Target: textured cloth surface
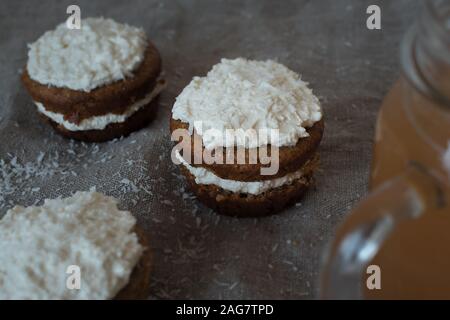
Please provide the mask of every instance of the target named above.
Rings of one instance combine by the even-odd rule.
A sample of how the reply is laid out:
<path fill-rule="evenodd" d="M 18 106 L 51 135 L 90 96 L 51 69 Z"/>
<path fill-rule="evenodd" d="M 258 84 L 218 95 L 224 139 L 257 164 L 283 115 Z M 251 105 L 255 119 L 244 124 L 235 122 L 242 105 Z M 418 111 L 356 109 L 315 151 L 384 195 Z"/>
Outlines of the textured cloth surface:
<path fill-rule="evenodd" d="M 144 28 L 161 52 L 169 86 L 161 95 L 157 119 L 146 128 L 124 139 L 102 144 L 84 144 L 63 139 L 38 120 L 33 104 L 20 83 L 20 73 L 26 62 L 28 44 L 66 19 L 66 8 L 72 1 L 12 1 L 3 2 L 0 12 L 0 217 L 14 204 L 31 205 L 48 198 L 67 196 L 78 190 L 87 190 L 91 187 L 121 200 L 121 208 L 131 210 L 148 233 L 154 253 L 154 265 L 150 298 L 256 298 L 293 299 L 318 297 L 320 265 L 323 251 L 338 225 L 354 204 L 366 194 L 376 113 L 383 97 L 399 74 L 398 49 L 403 34 L 412 23 L 419 10 L 420 1 L 378 1 L 382 11 L 382 30 L 371 31 L 366 28 L 366 8 L 373 2 L 364 0 L 282 1 L 79 1 L 82 17 L 103 16 Z M 316 187 L 308 192 L 301 203 L 279 215 L 261 219 L 236 219 L 216 215 L 198 203 L 188 191 L 178 169 L 170 160 L 171 143 L 168 124 L 174 99 L 194 75 L 203 75 L 223 57 L 234 58 L 240 56 L 255 59 L 276 59 L 301 75 L 311 86 L 323 105 L 326 124 L 324 139 L 320 148 L 321 164 Z"/>

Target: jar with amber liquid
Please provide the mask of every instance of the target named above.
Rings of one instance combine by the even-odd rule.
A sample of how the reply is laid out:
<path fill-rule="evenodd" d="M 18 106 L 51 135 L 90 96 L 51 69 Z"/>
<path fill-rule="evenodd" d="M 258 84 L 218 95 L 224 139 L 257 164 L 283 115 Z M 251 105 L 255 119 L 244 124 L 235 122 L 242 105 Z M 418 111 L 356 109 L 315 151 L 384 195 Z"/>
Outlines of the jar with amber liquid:
<path fill-rule="evenodd" d="M 373 160 L 370 181 L 370 194 L 345 219 L 327 253 L 323 269 L 321 290 L 323 298 L 404 299 L 450 299 L 450 0 L 427 1 L 420 18 L 407 34 L 402 44 L 401 53 L 402 74 L 385 98 L 378 115 L 374 141 Z"/>

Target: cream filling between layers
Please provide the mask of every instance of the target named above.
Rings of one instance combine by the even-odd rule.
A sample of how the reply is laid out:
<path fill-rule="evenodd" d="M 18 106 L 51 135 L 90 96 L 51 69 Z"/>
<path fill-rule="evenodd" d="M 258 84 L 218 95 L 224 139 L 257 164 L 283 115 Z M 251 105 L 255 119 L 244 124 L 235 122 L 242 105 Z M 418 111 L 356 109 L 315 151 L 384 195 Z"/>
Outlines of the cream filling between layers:
<path fill-rule="evenodd" d="M 251 182 L 231 180 L 221 178 L 205 168 L 191 166 L 181 155 L 178 150 L 175 153 L 176 157 L 188 170 L 195 178 L 195 182 L 198 184 L 209 185 L 215 185 L 222 188 L 222 189 L 236 193 L 245 193 L 254 195 L 258 195 L 266 191 L 286 185 L 290 184 L 294 181 L 303 178 L 304 174 L 302 169 L 291 173 L 289 173 L 282 177 L 270 180 L 257 181 Z"/>
<path fill-rule="evenodd" d="M 84 119 L 78 124 L 70 122 L 64 119 L 64 115 L 62 114 L 46 110 L 44 105 L 42 103 L 35 101 L 34 102 L 37 107 L 38 111 L 70 131 L 100 130 L 105 129 L 107 125 L 114 123 L 120 123 L 125 122 L 127 118 L 128 118 L 140 109 L 152 101 L 166 86 L 166 81 L 158 79 L 155 88 L 142 99 L 129 106 L 123 114 L 117 114 L 109 113 L 104 115 L 91 117 Z"/>

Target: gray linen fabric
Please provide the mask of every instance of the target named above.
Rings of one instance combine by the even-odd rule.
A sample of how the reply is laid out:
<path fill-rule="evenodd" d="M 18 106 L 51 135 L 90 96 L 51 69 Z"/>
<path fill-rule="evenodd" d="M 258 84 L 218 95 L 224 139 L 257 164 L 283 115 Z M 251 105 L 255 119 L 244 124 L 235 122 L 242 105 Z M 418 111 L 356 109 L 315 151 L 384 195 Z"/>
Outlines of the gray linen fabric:
<path fill-rule="evenodd" d="M 375 119 L 381 100 L 398 75 L 398 48 L 402 34 L 413 23 L 421 1 L 377 1 L 382 10 L 382 30 L 370 31 L 366 28 L 366 7 L 374 1 L 345 0 L 301 1 L 78 1 L 83 17 L 102 16 L 143 27 L 161 51 L 169 86 L 161 97 L 157 119 L 146 128 L 124 139 L 103 144 L 84 144 L 63 139 L 38 121 L 33 104 L 21 85 L 19 74 L 26 62 L 28 44 L 66 18 L 66 7 L 74 1 L 11 1 L 3 1 L 0 17 L 0 217 L 14 204 L 28 205 L 40 203 L 43 199 L 69 195 L 78 190 L 87 190 L 95 185 L 98 191 L 120 198 L 122 207 L 132 211 L 151 238 L 155 261 L 150 298 L 201 298 L 246 299 L 253 298 L 296 299 L 318 297 L 318 289 L 321 255 L 336 227 L 353 205 L 366 194 Z M 236 219 L 216 215 L 198 203 L 186 189 L 177 167 L 170 161 L 171 144 L 168 127 L 171 107 L 176 97 L 193 76 L 204 74 L 223 57 L 233 58 L 241 56 L 254 59 L 276 59 L 302 75 L 322 101 L 327 128 L 321 147 L 321 167 L 317 175 L 317 186 L 308 192 L 301 203 L 279 215 L 261 219 Z"/>

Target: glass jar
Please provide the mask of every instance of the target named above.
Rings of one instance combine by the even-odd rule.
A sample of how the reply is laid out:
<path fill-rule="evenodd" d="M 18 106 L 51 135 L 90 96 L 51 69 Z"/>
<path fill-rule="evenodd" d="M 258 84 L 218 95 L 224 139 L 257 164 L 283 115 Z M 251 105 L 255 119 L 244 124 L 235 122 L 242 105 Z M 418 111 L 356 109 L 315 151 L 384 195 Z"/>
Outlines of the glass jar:
<path fill-rule="evenodd" d="M 352 211 L 338 230 L 334 241 L 327 252 L 324 266 L 321 291 L 324 298 L 362 298 L 411 299 L 443 298 L 450 299 L 450 5 L 449 1 L 427 1 L 420 18 L 404 39 L 401 50 L 402 75 L 385 98 L 378 115 L 370 180 L 370 195 Z M 380 288 L 367 286 L 367 281 L 372 273 L 366 271 L 369 265 L 375 265 L 379 270 Z"/>

